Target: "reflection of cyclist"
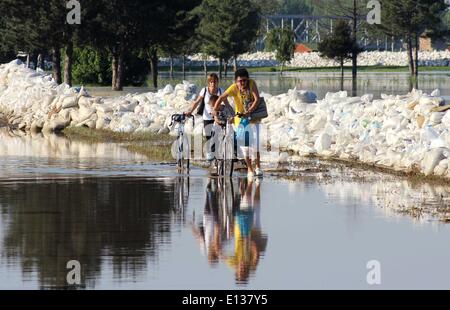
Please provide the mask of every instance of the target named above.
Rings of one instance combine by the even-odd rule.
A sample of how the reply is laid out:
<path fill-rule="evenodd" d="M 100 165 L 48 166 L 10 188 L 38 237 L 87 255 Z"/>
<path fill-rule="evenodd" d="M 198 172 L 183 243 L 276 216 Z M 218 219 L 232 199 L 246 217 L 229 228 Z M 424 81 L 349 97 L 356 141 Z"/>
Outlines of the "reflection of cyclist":
<path fill-rule="evenodd" d="M 261 255 L 265 250 L 267 242 L 267 237 L 262 234 L 260 222 L 260 186 L 258 180 L 255 186 L 255 190 L 253 195 L 253 183 L 252 179 L 247 180 L 241 179 L 240 188 L 241 200 L 238 208 L 235 212 L 234 223 L 234 254 L 230 256 L 226 257 L 227 264 L 235 269 L 236 282 L 241 283 L 247 283 L 251 272 L 255 271 Z"/>
<path fill-rule="evenodd" d="M 193 231 L 200 243 L 203 252 L 208 258 L 208 262 L 212 265 L 217 264 L 222 253 L 223 240 L 227 235 L 223 228 L 223 212 L 220 200 L 220 193 L 217 189 L 216 179 L 209 179 L 206 192 L 206 199 L 202 225 L 198 228 L 193 225 Z"/>

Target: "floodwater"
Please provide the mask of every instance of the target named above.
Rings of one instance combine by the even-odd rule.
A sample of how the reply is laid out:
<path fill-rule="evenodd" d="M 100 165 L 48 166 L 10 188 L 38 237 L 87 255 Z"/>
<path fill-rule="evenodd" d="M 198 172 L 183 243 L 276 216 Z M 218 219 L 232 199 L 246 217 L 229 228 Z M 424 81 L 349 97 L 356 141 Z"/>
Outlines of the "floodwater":
<path fill-rule="evenodd" d="M 285 93 L 290 89 L 296 88 L 300 90 L 309 90 L 315 92 L 320 100 L 323 98 L 327 92 L 336 92 L 340 90 L 340 72 L 285 72 L 283 77 L 276 73 L 255 73 L 251 75 L 257 82 L 260 91 L 274 95 Z M 373 93 L 375 98 L 380 98 L 382 94 L 390 94 L 403 95 L 409 92 L 408 72 L 393 72 L 382 73 L 360 72 L 358 75 L 358 96 L 369 93 Z M 419 88 L 425 92 L 430 93 L 436 89 L 440 89 L 442 96 L 450 96 L 450 68 L 448 71 L 438 72 L 421 72 L 419 78 Z M 205 86 L 206 80 L 203 73 L 189 73 L 184 77 L 180 74 L 176 74 L 172 80 L 167 73 L 162 73 L 158 82 L 161 88 L 168 84 L 175 85 L 185 80 L 189 81 L 197 85 L 198 89 Z M 90 94 L 102 96 L 117 96 L 117 92 L 112 92 L 109 87 L 93 87 L 89 88 Z M 146 87 L 127 87 L 123 93 L 137 93 L 154 91 L 154 89 Z M 344 81 L 344 89 L 351 95 L 351 73 L 347 72 Z M 221 87 L 225 88 L 233 83 L 233 72 L 229 72 L 229 77 L 221 79 Z"/>
<path fill-rule="evenodd" d="M 290 173 L 268 169 L 265 179 L 253 182 L 238 174 L 231 181 L 208 177 L 206 170 L 194 167 L 189 176 L 178 174 L 174 165 L 155 163 L 137 154 L 130 153 L 117 144 L 86 144 L 55 136 L 29 135 L 18 136 L 3 129 L 0 133 L 0 289 L 46 289 L 65 288 L 88 289 L 380 289 L 450 288 L 450 227 L 446 222 L 450 217 L 450 186 L 424 183 L 413 183 L 401 177 L 328 163 L 322 163 L 312 159 L 290 166 Z M 80 285 L 69 285 L 66 278 L 74 265 L 66 265 L 74 261 L 80 262 Z"/>

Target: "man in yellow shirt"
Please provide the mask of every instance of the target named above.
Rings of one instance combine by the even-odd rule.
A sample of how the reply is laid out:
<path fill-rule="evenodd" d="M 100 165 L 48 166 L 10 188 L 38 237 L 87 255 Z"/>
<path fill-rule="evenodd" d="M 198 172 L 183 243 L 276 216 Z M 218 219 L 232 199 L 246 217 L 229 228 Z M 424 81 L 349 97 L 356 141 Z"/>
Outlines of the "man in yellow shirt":
<path fill-rule="evenodd" d="M 250 120 L 250 125 L 244 129 L 250 133 L 250 139 L 246 140 L 244 146 L 241 146 L 244 155 L 248 170 L 248 177 L 251 178 L 254 174 L 259 177 L 263 175 L 260 164 L 260 153 L 259 144 L 260 119 L 250 119 L 251 113 L 257 109 L 260 99 L 258 88 L 254 80 L 250 80 L 248 71 L 242 68 L 237 70 L 235 73 L 235 83 L 230 86 L 219 98 L 216 102 L 214 109 L 218 111 L 220 104 L 226 100 L 229 96 L 233 97 L 236 115 L 234 123 L 236 128 L 240 126 L 242 119 Z M 256 143 L 256 152 L 255 169 L 253 169 L 252 160 L 249 155 L 249 147 L 253 147 Z M 251 144 L 249 140 L 253 140 Z"/>

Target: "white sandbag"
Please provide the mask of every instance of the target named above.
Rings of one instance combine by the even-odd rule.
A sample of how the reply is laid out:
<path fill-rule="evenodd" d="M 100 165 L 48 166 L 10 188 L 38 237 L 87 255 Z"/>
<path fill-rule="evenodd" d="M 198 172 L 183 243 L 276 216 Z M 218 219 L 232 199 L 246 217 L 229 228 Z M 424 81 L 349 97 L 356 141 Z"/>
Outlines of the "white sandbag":
<path fill-rule="evenodd" d="M 373 101 L 374 95 L 372 94 L 366 94 L 361 97 L 361 101 L 365 103 L 365 104 L 369 104 Z"/>
<path fill-rule="evenodd" d="M 441 123 L 443 118 L 445 114 L 444 112 L 433 112 L 432 114 L 431 112 L 430 119 L 429 117 L 430 122 L 434 125 L 440 124 Z"/>
<path fill-rule="evenodd" d="M 164 95 L 168 95 L 173 93 L 174 91 L 174 89 L 172 85 L 168 84 L 168 86 L 167 84 L 163 90 L 162 89 L 162 94 Z"/>
<path fill-rule="evenodd" d="M 441 94 L 439 89 L 435 89 L 431 94 L 431 96 L 436 97 L 440 97 L 441 95 Z"/>
<path fill-rule="evenodd" d="M 450 109 L 446 111 L 441 121 L 447 128 L 450 128 Z"/>
<path fill-rule="evenodd" d="M 329 149 L 331 145 L 331 137 L 330 135 L 326 133 L 323 133 L 319 135 L 319 136 L 316 140 L 314 147 L 318 153 L 322 153 L 321 152 Z"/>
<path fill-rule="evenodd" d="M 439 163 L 440 161 L 444 159 L 443 153 L 444 149 L 443 148 L 439 148 L 437 149 L 433 149 L 429 151 L 425 154 L 424 158 L 421 163 L 421 167 L 422 171 L 425 175 L 429 175 L 432 174 L 435 168 Z"/>
<path fill-rule="evenodd" d="M 431 140 L 437 139 L 439 138 L 439 134 L 430 126 L 427 126 L 421 130 L 420 135 L 422 143 L 423 142 L 430 143 L 433 141 Z"/>
<path fill-rule="evenodd" d="M 441 160 L 437 166 L 435 168 L 433 172 L 434 175 L 439 176 L 444 176 L 447 172 L 449 165 L 448 166 L 449 161 L 447 158 L 442 160 Z"/>

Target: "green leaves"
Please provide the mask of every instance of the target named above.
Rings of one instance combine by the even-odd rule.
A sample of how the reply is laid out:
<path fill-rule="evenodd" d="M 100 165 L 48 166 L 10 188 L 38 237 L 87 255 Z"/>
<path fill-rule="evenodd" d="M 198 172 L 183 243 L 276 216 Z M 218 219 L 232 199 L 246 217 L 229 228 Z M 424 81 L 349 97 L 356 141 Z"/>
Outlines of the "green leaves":
<path fill-rule="evenodd" d="M 294 56 L 295 42 L 295 37 L 294 33 L 289 29 L 285 29 L 275 28 L 270 31 L 267 37 L 266 42 L 266 48 L 267 50 L 276 52 L 276 59 L 280 62 L 284 63 L 291 60 Z"/>
<path fill-rule="evenodd" d="M 340 61 L 344 59 L 350 59 L 352 56 L 352 52 L 354 48 L 354 44 L 351 38 L 352 31 L 347 21 L 339 20 L 336 25 L 333 33 L 327 36 L 323 41 L 319 43 L 318 48 L 321 56 Z"/>
<path fill-rule="evenodd" d="M 197 8 L 196 12 L 200 18 L 200 24 L 197 31 L 201 39 L 202 51 L 208 54 L 225 60 L 243 53 L 249 51 L 252 45 L 255 41 L 260 22 L 259 10 L 253 3 L 246 0 L 203 0 L 202 5 Z"/>

